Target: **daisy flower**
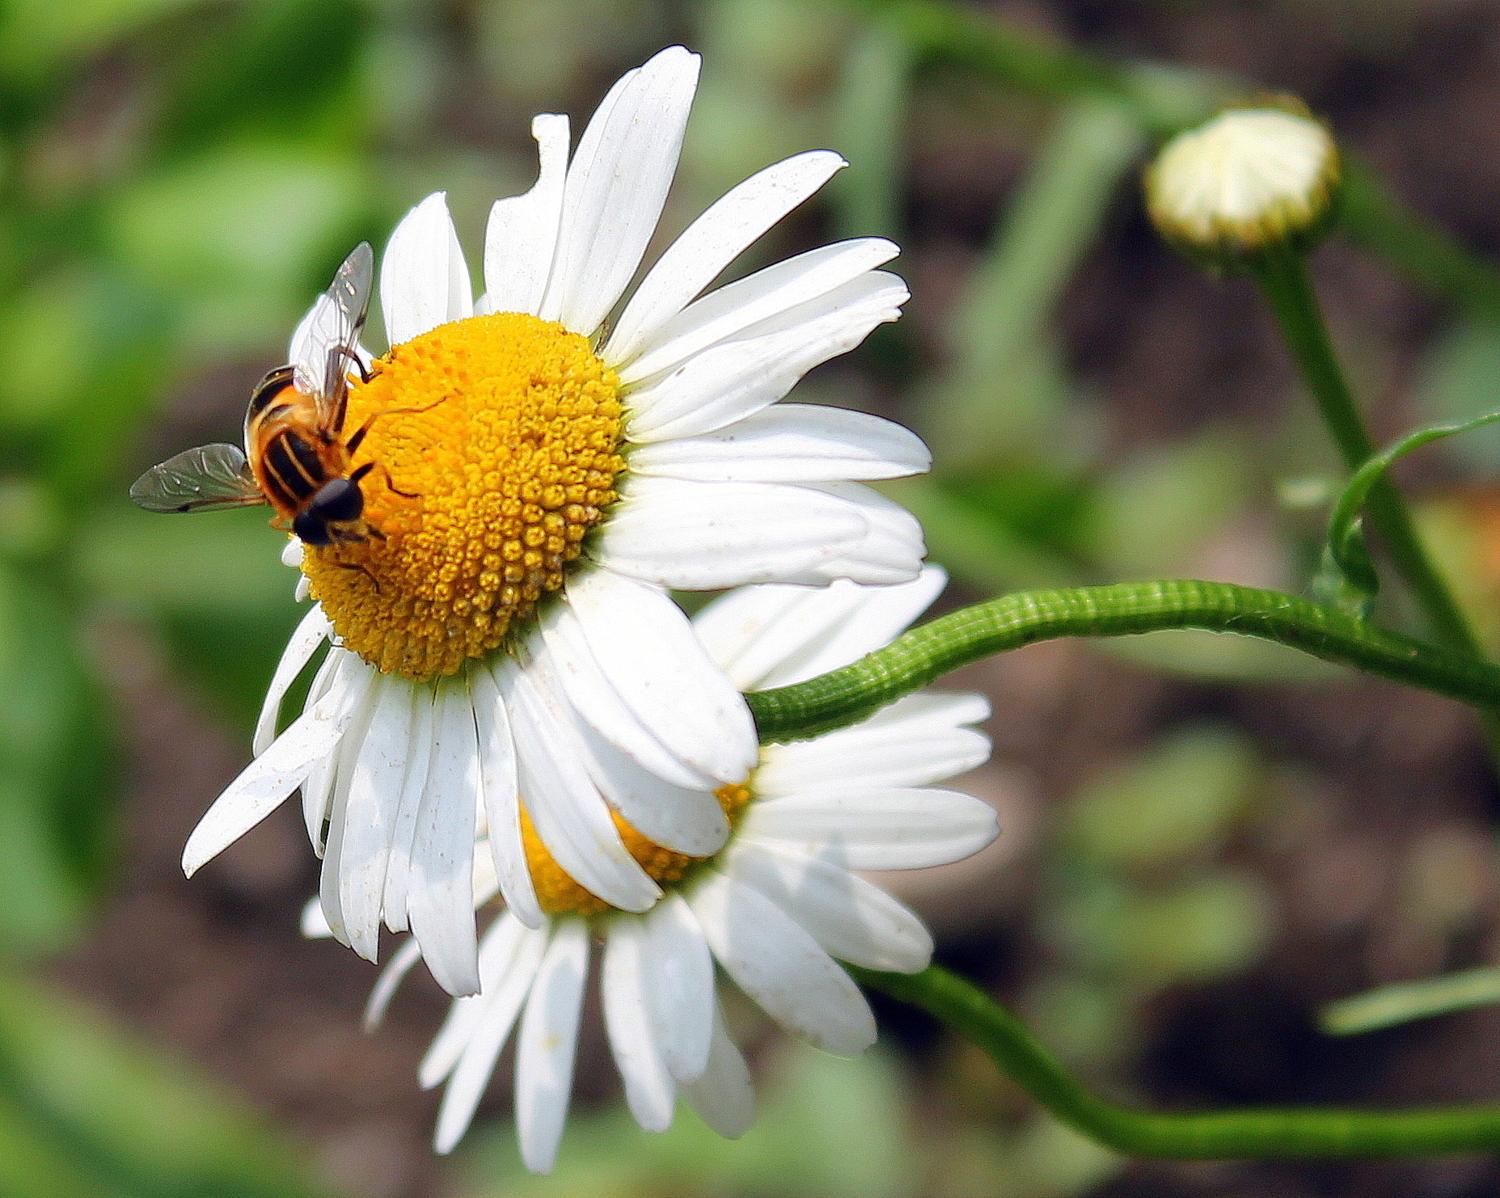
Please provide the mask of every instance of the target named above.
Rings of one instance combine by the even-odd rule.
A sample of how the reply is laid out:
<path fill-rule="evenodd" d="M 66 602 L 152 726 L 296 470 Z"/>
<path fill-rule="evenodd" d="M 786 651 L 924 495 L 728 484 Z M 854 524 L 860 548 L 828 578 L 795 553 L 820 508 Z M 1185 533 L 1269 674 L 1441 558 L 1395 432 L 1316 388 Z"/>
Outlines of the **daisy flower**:
<path fill-rule="evenodd" d="M 731 190 L 686 229 L 626 295 L 665 202 L 696 85 L 698 56 L 673 46 L 623 77 L 608 93 L 570 156 L 567 117 L 537 116 L 538 182 L 526 194 L 496 202 L 489 219 L 478 300 L 442 193 L 420 202 L 394 230 L 379 270 L 379 299 L 392 349 L 351 380 L 346 429 L 359 428 L 366 540 L 289 547 L 315 604 L 292 639 L 270 685 L 250 765 L 217 800 L 187 842 L 183 865 L 190 874 L 301 787 L 308 833 L 323 858 L 321 903 L 336 937 L 374 960 L 379 926 L 412 931 L 434 976 L 453 994 L 473 993 L 480 982 L 472 898 L 476 836 L 482 838 L 511 917 L 531 929 L 547 926 L 523 849 L 523 826 L 578 883 L 618 910 L 647 911 L 663 892 L 622 841 L 615 816 L 671 852 L 704 857 L 723 847 L 730 824 L 712 791 L 745 778 L 757 759 L 752 721 L 740 695 L 702 649 L 666 589 L 724 589 L 753 582 L 897 584 L 917 576 L 924 546 L 914 518 L 857 481 L 919 473 L 930 457 L 914 434 L 871 415 L 811 405 L 775 405 L 808 369 L 858 344 L 876 325 L 896 318 L 908 292 L 899 278 L 876 269 L 898 251 L 885 239 L 857 239 L 813 249 L 702 295 L 728 263 L 845 164 L 835 153 L 816 150 L 773 165 Z M 328 360 L 326 296 L 293 336 L 292 359 L 316 375 Z M 300 718 L 275 734 L 285 691 L 324 643 L 332 642 Z"/>
<path fill-rule="evenodd" d="M 911 973 L 929 964 L 932 938 L 914 913 L 854 871 L 920 868 L 959 860 L 991 842 L 997 831 L 993 808 L 969 795 L 928 786 L 986 761 L 990 741 L 971 726 L 989 714 L 981 695 L 924 692 L 898 701 L 864 722 L 805 742 L 765 746 L 753 772 L 715 793 L 734 830 L 726 848 L 707 860 L 674 853 L 627 829 L 631 850 L 667 892 L 643 915 L 614 908 L 567 875 L 536 840 L 527 839 L 528 861 L 547 920 L 533 929 L 506 908 L 492 921 L 480 945 L 480 993 L 457 999 L 420 1068 L 425 1087 L 447 1082 L 436 1131 L 436 1147 L 446 1153 L 462 1138 L 507 1040 L 516 1032 L 516 1117 L 522 1159 L 533 1172 L 552 1169 L 566 1114 L 591 937 L 603 940 L 599 990 L 609 1042 L 633 1116 L 648 1131 L 668 1128 L 679 1094 L 721 1135 L 738 1137 L 753 1120 L 753 1093 L 745 1062 L 728 1035 L 716 991 L 715 966 L 787 1030 L 834 1054 L 855 1055 L 874 1042 L 875 1025 L 868 1003 L 838 962 Z M 943 572 L 930 568 L 912 583 L 875 589 L 842 582 L 820 589 L 792 586 L 747 587 L 713 602 L 694 625 L 714 661 L 745 690 L 788 685 L 844 665 L 891 640 L 943 587 Z M 394 988 L 422 951 L 409 940 L 391 960 L 371 996 L 366 1023 L 378 1021 Z M 314 935 L 325 928 L 315 899 L 305 926 Z"/>

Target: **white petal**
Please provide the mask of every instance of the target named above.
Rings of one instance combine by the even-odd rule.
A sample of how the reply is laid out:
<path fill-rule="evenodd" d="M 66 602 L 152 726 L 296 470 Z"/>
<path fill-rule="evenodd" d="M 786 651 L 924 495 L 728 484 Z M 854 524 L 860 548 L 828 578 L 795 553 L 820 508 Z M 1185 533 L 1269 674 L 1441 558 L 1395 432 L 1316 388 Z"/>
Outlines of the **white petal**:
<path fill-rule="evenodd" d="M 907 696 L 861 724 L 838 730 L 813 740 L 784 744 L 768 749 L 756 778 L 757 794 L 763 799 L 825 789 L 851 793 L 863 787 L 876 788 L 924 785 L 950 778 L 982 764 L 989 757 L 989 737 L 964 725 L 988 716 L 988 702 L 982 696 L 925 693 Z"/>
<path fill-rule="evenodd" d="M 628 745 L 630 756 L 654 775 L 683 788 L 710 789 L 718 785 L 717 780 L 681 760 L 678 755 L 653 734 L 610 681 L 596 659 L 577 615 L 565 604 L 558 604 L 541 620 L 543 648 L 571 704 L 580 716 L 580 723 L 612 743 Z M 602 569 L 594 573 L 610 574 Z"/>
<path fill-rule="evenodd" d="M 344 920 L 344 895 L 338 885 L 341 879 L 345 832 L 350 831 L 348 807 L 360 760 L 369 750 L 369 730 L 389 686 L 390 678 L 377 672 L 363 690 L 349 727 L 332 758 L 327 816 L 327 844 L 318 886 L 318 897 L 334 937 L 342 945 L 350 945 L 350 934 Z M 356 810 L 356 835 L 363 829 L 362 815 Z M 366 801 L 368 793 L 361 791 L 356 802 Z"/>
<path fill-rule="evenodd" d="M 666 1131 L 672 1120 L 675 1102 L 675 1085 L 656 1038 L 655 1023 L 648 1008 L 648 973 L 652 964 L 645 956 L 641 920 L 618 915 L 610 921 L 602 962 L 602 1003 L 606 1029 L 614 1060 L 623 1080 L 628 1105 L 636 1121 L 647 1131 Z"/>
<path fill-rule="evenodd" d="M 714 291 L 685 308 L 642 347 L 639 356 L 618 370 L 622 384 L 634 384 L 671 368 L 722 340 L 737 336 L 760 321 L 767 320 L 819 298 L 885 263 L 899 253 L 899 248 L 887 240 L 872 238 L 847 241 L 820 247 L 772 265 Z"/>
<path fill-rule="evenodd" d="M 870 727 L 885 727 L 889 734 L 915 737 L 927 735 L 933 730 L 945 726 L 955 727 L 979 723 L 989 718 L 991 711 L 990 703 L 984 695 L 971 692 L 948 692 L 929 689 L 905 696 L 881 709 L 860 724 L 847 730 Z"/>
<path fill-rule="evenodd" d="M 482 1016 L 477 1022 L 449 1079 L 439 1112 L 434 1140 L 435 1149 L 440 1153 L 450 1152 L 466 1131 L 494 1069 L 496 1061 L 536 976 L 547 941 L 546 933 L 523 930 L 520 943 L 508 962 L 509 968 L 493 980 L 478 998 L 484 1005 Z"/>
<path fill-rule="evenodd" d="M 921 473 L 930 467 L 930 454 L 920 438 L 896 423 L 861 412 L 809 404 L 783 404 L 759 411 L 710 434 L 643 445 L 631 451 L 630 472 L 690 480 L 796 482 L 838 479 L 881 479 Z"/>
<path fill-rule="evenodd" d="M 715 1001 L 713 962 L 709 947 L 688 905 L 679 893 L 669 894 L 641 919 L 641 960 L 643 965 L 645 1005 L 664 1063 L 677 1081 L 690 1081 L 699 1077 L 707 1066 L 711 1043 Z"/>
<path fill-rule="evenodd" d="M 629 360 L 639 347 L 696 296 L 745 249 L 785 215 L 822 187 L 846 162 L 836 153 L 819 149 L 778 162 L 737 185 L 701 214 L 656 262 L 631 297 L 600 354 L 611 367 Z"/>
<path fill-rule="evenodd" d="M 854 875 L 840 862 L 838 846 L 827 846 L 814 853 L 800 853 L 785 849 L 770 851 L 758 845 L 737 845 L 724 858 L 725 871 L 738 880 L 746 882 L 794 917 L 832 957 L 872 969 L 909 973 L 918 972 L 929 964 L 933 947 L 932 938 L 917 916 L 879 887 Z"/>
<path fill-rule="evenodd" d="M 706 655 L 685 613 L 662 591 L 604 569 L 579 574 L 567 587 L 566 601 L 595 663 L 643 733 L 693 772 L 681 777 L 663 774 L 669 781 L 682 785 L 739 783 L 756 763 L 758 752 L 754 726 L 745 701 Z M 641 736 L 610 718 L 612 710 L 596 723 L 591 716 L 588 688 L 574 687 L 569 692 L 580 712 L 625 753 L 632 756 Z M 653 768 L 649 758 L 640 764 Z"/>
<path fill-rule="evenodd" d="M 388 865 L 405 780 L 413 755 L 414 708 L 411 683 L 391 675 L 379 679 L 374 709 L 351 775 L 336 866 L 339 903 L 348 943 L 361 957 L 375 961 Z M 325 872 L 334 861 L 335 854 L 325 856 Z"/>
<path fill-rule="evenodd" d="M 399 222 L 387 246 L 380 270 L 380 294 L 389 343 L 393 348 L 439 326 L 472 315 L 472 289 L 463 255 L 446 203 L 446 193 L 436 192 L 424 199 Z"/>
<path fill-rule="evenodd" d="M 479 988 L 473 905 L 472 859 L 475 840 L 475 822 L 480 793 L 477 738 L 471 700 L 461 678 L 438 683 L 436 739 L 416 823 L 407 904 L 410 926 L 433 977 L 451 994 L 471 994 Z"/>
<path fill-rule="evenodd" d="M 807 652 L 795 660 L 788 658 L 764 672 L 758 684 L 760 688 L 780 687 L 794 684 L 852 663 L 867 654 L 888 644 L 908 626 L 941 592 L 947 580 L 946 572 L 928 564 L 916 578 L 904 583 L 859 588 L 854 582 L 838 581 L 831 583 L 824 594 L 848 588 L 858 588 L 862 600 L 856 608 L 829 630 L 829 634 L 808 645 Z M 987 718 L 987 710 L 978 719 Z"/>
<path fill-rule="evenodd" d="M 370 994 L 363 1014 L 362 1025 L 365 1031 L 373 1031 L 382 1022 L 389 1003 L 405 976 L 416 963 L 421 960 L 420 947 L 414 939 L 407 937 L 393 954 L 381 972 Z"/>
<path fill-rule="evenodd" d="M 319 605 L 310 609 L 299 623 L 281 657 L 267 691 L 257 723 L 252 744 L 253 751 L 257 756 L 264 752 L 275 738 L 275 731 L 281 705 L 287 690 L 331 632 L 331 626 Z"/>
<path fill-rule="evenodd" d="M 385 678 L 371 671 L 368 682 L 360 688 L 354 715 L 338 747 L 316 771 L 329 778 L 328 796 L 324 803 L 324 828 L 328 841 L 324 854 L 320 878 L 319 898 L 333 936 L 346 946 L 350 942 L 344 923 L 341 894 L 338 887 L 338 864 L 341 859 L 344 834 L 348 827 L 347 810 L 351 782 L 357 761 L 363 749 L 378 698 L 384 688 Z"/>
<path fill-rule="evenodd" d="M 891 586 L 865 587 L 842 579 L 824 587 L 766 585 L 739 589 L 715 600 L 694 616 L 694 629 L 712 658 L 742 691 L 768 689 L 805 680 L 849 663 L 886 644 L 932 601 L 947 579 L 939 567 L 927 566 L 916 580 Z"/>
<path fill-rule="evenodd" d="M 573 1075 L 579 1017 L 588 962 L 588 927 L 582 920 L 561 921 L 539 969 L 523 1015 L 517 1043 L 515 1105 L 518 1138 L 523 1162 L 533 1173 L 549 1173 L 554 1165 L 568 1106 Z"/>
<path fill-rule="evenodd" d="M 491 854 L 488 850 L 488 831 L 486 827 L 484 834 L 477 837 L 473 872 L 474 906 L 477 910 L 499 894 L 498 882 Z"/>
<path fill-rule="evenodd" d="M 536 184 L 525 194 L 496 201 L 491 209 L 485 237 L 484 264 L 487 309 L 492 312 L 538 312 L 548 279 L 557 240 L 569 142 L 569 121 L 566 115 L 541 114 L 532 119 L 532 134 L 539 146 L 539 172 Z"/>
<path fill-rule="evenodd" d="M 473 702 L 479 734 L 480 769 L 491 859 L 498 886 L 511 913 L 528 927 L 539 928 L 544 921 L 526 861 L 522 842 L 515 747 L 501 679 L 483 667 L 476 667 L 472 673 Z"/>
<path fill-rule="evenodd" d="M 824 582 L 844 578 L 868 585 L 886 585 L 910 581 L 919 575 L 926 550 L 922 526 L 910 512 L 866 486 L 852 482 L 827 482 L 816 484 L 804 484 L 806 490 L 841 500 L 860 512 L 865 520 L 865 535 L 853 543 L 841 545 L 837 555 L 817 566 Z"/>
<path fill-rule="evenodd" d="M 292 536 L 283 547 L 280 556 L 281 563 L 292 569 L 300 569 L 304 557 L 305 545 L 297 538 Z"/>
<path fill-rule="evenodd" d="M 435 689 L 430 684 L 411 687 L 413 711 L 410 760 L 403 781 L 392 829 L 383 890 L 382 909 L 387 927 L 396 933 L 408 928 L 408 895 L 412 878 L 413 849 L 418 817 L 430 770 L 437 725 L 437 698 Z"/>
<path fill-rule="evenodd" d="M 705 1072 L 698 1080 L 682 1085 L 683 1096 L 707 1125 L 726 1138 L 737 1139 L 754 1123 L 755 1111 L 753 1085 L 743 1057 L 728 1035 L 722 1010 L 716 998 L 714 1005 L 714 1023 L 710 1054 Z"/>
<path fill-rule="evenodd" d="M 764 689 L 763 678 L 786 662 L 799 661 L 855 612 L 870 589 L 842 581 L 826 586 L 767 584 L 741 587 L 713 599 L 693 616 L 694 630 L 710 656 L 741 692 Z"/>
<path fill-rule="evenodd" d="M 857 505 L 798 486 L 761 483 L 700 483 L 666 479 L 632 478 L 610 521 L 603 527 L 596 553 L 599 564 L 646 582 L 681 590 L 714 590 L 762 582 L 826 583 L 828 564 L 843 560 L 844 552 L 861 547 L 870 537 L 868 521 Z"/>
<path fill-rule="evenodd" d="M 316 857 L 322 859 L 326 849 L 325 839 L 328 833 L 330 814 L 334 795 L 333 786 L 337 757 L 335 753 L 315 763 L 301 787 L 303 815 L 311 846 Z"/>
<path fill-rule="evenodd" d="M 679 365 L 626 391 L 626 440 L 640 444 L 714 432 L 782 398 L 812 368 L 857 346 L 877 324 L 896 320 L 909 293 L 900 278 L 883 272 L 869 272 L 818 298 L 739 332 L 736 336 L 695 353 Z"/>
<path fill-rule="evenodd" d="M 498 884 L 488 847 L 487 831 L 476 839 L 476 848 L 473 865 L 473 905 L 476 910 L 481 909 L 499 894 Z"/>
<path fill-rule="evenodd" d="M 345 945 L 353 946 L 343 910 L 342 867 L 346 834 L 352 831 L 357 837 L 364 829 L 367 813 L 356 808 L 351 821 L 349 810 L 351 794 L 357 804 L 366 803 L 369 797 L 367 788 L 355 791 L 354 785 L 360 759 L 370 750 L 368 735 L 373 719 L 392 680 L 375 673 L 362 693 L 354 716 L 334 756 L 333 777 L 328 814 L 328 839 L 320 875 L 319 898 L 333 936 Z M 376 935 L 372 932 L 361 939 L 361 954 L 373 959 Z"/>
<path fill-rule="evenodd" d="M 301 788 L 304 821 L 310 843 L 319 857 L 323 856 L 326 822 L 331 801 L 337 754 L 330 753 L 314 764 Z M 362 688 L 371 684 L 374 674 L 356 655 L 335 645 L 328 651 L 314 676 L 304 703 L 304 713 L 309 712 L 337 686 L 355 685 Z"/>
<path fill-rule="evenodd" d="M 550 934 L 526 928 L 502 911 L 487 930 L 480 945 L 479 956 L 482 987 L 480 994 L 458 998 L 450 1004 L 449 1013 L 420 1063 L 418 1075 L 421 1086 L 428 1090 L 448 1077 L 470 1043 L 486 1022 L 489 1010 L 506 978 L 514 972 L 517 961 L 533 950 L 538 964 Z"/>
<path fill-rule="evenodd" d="M 635 272 L 656 225 L 675 170 L 699 69 L 699 57 L 680 47 L 670 47 L 619 80 L 605 98 L 583 134 L 567 174 L 557 252 L 539 316 L 558 321 L 570 330 L 590 336 L 603 322 Z"/>
<path fill-rule="evenodd" d="M 780 1024 L 821 1049 L 839 1055 L 856 1055 L 875 1041 L 876 1028 L 868 1003 L 845 971 L 818 945 L 814 938 L 776 904 L 751 887 L 717 871 L 710 871 L 688 900 L 717 959 L 738 986 Z"/>
<path fill-rule="evenodd" d="M 608 802 L 633 828 L 655 844 L 690 856 L 707 857 L 722 848 L 729 836 L 730 826 L 714 793 L 706 788 L 678 788 L 650 773 L 586 726 L 581 728 L 587 750 L 587 769 Z"/>
<path fill-rule="evenodd" d="M 583 888 L 621 910 L 646 910 L 660 895 L 660 889 L 626 851 L 604 801 L 589 776 L 584 762 L 585 751 L 571 711 L 560 697 L 557 683 L 541 669 L 541 658 L 516 673 L 509 689 L 521 792 L 537 833 L 559 866 Z"/>
<path fill-rule="evenodd" d="M 357 685 L 338 686 L 296 720 L 226 788 L 205 813 L 189 837 L 183 851 L 182 866 L 188 876 L 269 815 L 301 784 L 316 763 L 332 755 L 354 716 L 362 689 Z"/>
<path fill-rule="evenodd" d="M 895 789 L 841 793 L 827 792 L 790 796 L 752 804 L 736 838 L 772 841 L 814 852 L 821 846 L 837 845 L 848 868 L 877 870 L 920 868 L 960 860 L 988 845 L 999 832 L 995 810 L 975 797 L 946 789 Z"/>
<path fill-rule="evenodd" d="M 314 896 L 304 906 L 300 920 L 300 932 L 306 939 L 323 939 L 331 937 L 332 933 L 318 897 Z"/>

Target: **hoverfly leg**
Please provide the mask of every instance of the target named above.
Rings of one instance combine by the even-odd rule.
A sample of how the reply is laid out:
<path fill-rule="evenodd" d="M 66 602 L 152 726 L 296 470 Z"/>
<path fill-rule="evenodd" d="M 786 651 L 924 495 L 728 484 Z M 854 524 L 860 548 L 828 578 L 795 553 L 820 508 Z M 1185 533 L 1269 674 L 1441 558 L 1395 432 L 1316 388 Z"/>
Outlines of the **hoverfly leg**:
<path fill-rule="evenodd" d="M 364 423 L 345 443 L 346 450 L 352 455 L 368 432 L 372 424 L 378 419 L 384 416 L 398 414 L 420 414 L 430 410 L 446 401 L 446 396 L 422 407 L 391 408 L 376 413 L 369 417 Z"/>
<path fill-rule="evenodd" d="M 329 348 L 330 370 L 339 367 L 339 359 L 347 359 L 359 375 L 362 383 L 368 384 L 373 376 L 371 372 L 367 369 L 355 349 L 351 345 L 342 344 Z"/>
<path fill-rule="evenodd" d="M 359 356 L 351 346 L 344 345 L 339 347 L 343 354 L 349 358 L 360 377 L 362 383 L 368 384 L 374 375 L 368 370 Z"/>
<path fill-rule="evenodd" d="M 378 581 L 373 573 L 365 566 L 359 563 L 354 563 L 338 562 L 337 564 L 344 569 L 361 572 L 369 579 L 377 592 L 378 594 L 381 588 Z"/>
<path fill-rule="evenodd" d="M 356 484 L 374 470 L 379 469 L 383 474 L 387 488 L 393 493 L 408 498 L 420 498 L 420 493 L 407 492 L 400 489 L 395 486 L 388 468 L 381 463 L 369 462 L 361 466 L 351 473 L 350 480 Z"/>
<path fill-rule="evenodd" d="M 419 498 L 421 493 L 403 491 L 395 486 L 392 480 L 389 470 L 382 465 L 381 469 L 385 476 L 386 485 L 389 490 L 396 494 L 406 498 Z"/>

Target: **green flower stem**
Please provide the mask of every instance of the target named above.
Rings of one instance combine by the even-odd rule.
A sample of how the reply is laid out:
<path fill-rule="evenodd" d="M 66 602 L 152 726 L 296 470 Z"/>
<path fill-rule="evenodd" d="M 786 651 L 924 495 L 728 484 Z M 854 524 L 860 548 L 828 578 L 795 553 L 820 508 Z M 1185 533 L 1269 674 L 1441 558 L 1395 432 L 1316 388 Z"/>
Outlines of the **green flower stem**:
<path fill-rule="evenodd" d="M 1336 358 L 1302 255 L 1289 249 L 1269 252 L 1258 260 L 1254 271 L 1288 346 L 1314 396 L 1322 416 L 1348 469 L 1354 473 L 1376 452 Z M 1365 506 L 1398 571 L 1409 586 L 1438 641 L 1453 650 L 1482 657 L 1482 649 L 1460 608 L 1423 548 L 1403 500 L 1388 478 L 1382 476 L 1370 486 Z"/>
<path fill-rule="evenodd" d="M 1086 91 L 1128 98 L 1128 80 L 1122 67 L 1055 40 L 1046 40 L 1018 27 L 960 5 L 924 0 L 865 0 L 860 4 L 897 31 L 920 54 L 966 65 L 1030 92 L 1055 99 L 1071 99 Z"/>
<path fill-rule="evenodd" d="M 1340 203 L 1340 222 L 1347 233 L 1368 251 L 1387 260 L 1411 278 L 1493 320 L 1500 320 L 1500 277 L 1492 263 L 1471 252 L 1443 228 L 1428 221 L 1406 208 L 1369 164 L 1343 147 L 1344 177 Z"/>
<path fill-rule="evenodd" d="M 851 967 L 850 972 L 863 983 L 923 1009 L 962 1032 L 986 1051 L 998 1067 L 1062 1122 L 1112 1149 L 1135 1156 L 1198 1159 L 1269 1157 L 1357 1157 L 1419 1155 L 1500 1147 L 1500 1106 L 1444 1107 L 1398 1112 L 1334 1109 L 1276 1108 L 1174 1113 L 1143 1112 L 1109 1103 L 1088 1092 L 1009 1013 L 971 983 L 935 965 L 916 975 L 882 973 Z"/>
<path fill-rule="evenodd" d="M 1485 708 L 1500 708 L 1500 666 L 1389 632 L 1330 608 L 1285 594 L 1222 583 L 1191 580 L 1157 580 L 1021 592 L 967 607 L 910 630 L 889 645 L 848 666 L 798 685 L 746 695 L 763 741 L 807 739 L 856 722 L 961 665 L 1034 642 L 1066 636 L 1105 637 L 1188 628 L 1260 637 L 1336 662 Z"/>
<path fill-rule="evenodd" d="M 1493 1005 L 1500 1001 L 1500 967 L 1484 966 L 1440 976 L 1390 984 L 1328 1004 L 1320 1011 L 1319 1026 L 1329 1035 L 1354 1035 L 1482 1005 Z"/>

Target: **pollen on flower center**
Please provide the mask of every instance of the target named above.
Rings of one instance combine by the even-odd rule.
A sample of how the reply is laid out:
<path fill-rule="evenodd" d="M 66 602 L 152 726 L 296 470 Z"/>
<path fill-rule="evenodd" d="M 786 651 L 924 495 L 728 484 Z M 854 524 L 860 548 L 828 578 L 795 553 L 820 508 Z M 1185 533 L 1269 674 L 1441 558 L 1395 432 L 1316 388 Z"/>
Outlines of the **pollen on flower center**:
<path fill-rule="evenodd" d="M 521 830 L 527 864 L 541 909 L 548 915 L 576 914 L 586 916 L 601 914 L 611 909 L 606 902 L 585 889 L 561 868 L 544 846 L 523 804 L 521 811 Z M 631 855 L 651 877 L 667 889 L 682 879 L 692 865 L 704 859 L 671 851 L 653 843 L 632 827 L 617 813 L 611 812 L 614 823 Z M 713 792 L 732 827 L 737 823 L 751 799 L 750 778 L 745 783 L 724 785 Z"/>
<path fill-rule="evenodd" d="M 622 411 L 616 377 L 593 352 L 586 338 L 528 314 L 508 313 L 469 318 L 439 327 L 391 350 L 366 383 L 353 382 L 343 432 L 346 439 L 368 428 L 352 459 L 351 471 L 370 461 L 374 466 L 361 480 L 367 537 L 308 549 L 302 561 L 312 589 L 344 645 L 380 671 L 422 679 L 452 674 L 468 659 L 501 647 L 514 623 L 532 612 L 541 597 L 562 587 L 566 565 L 578 557 L 585 535 L 615 498 L 614 480 L 625 464 L 619 453 Z"/>

